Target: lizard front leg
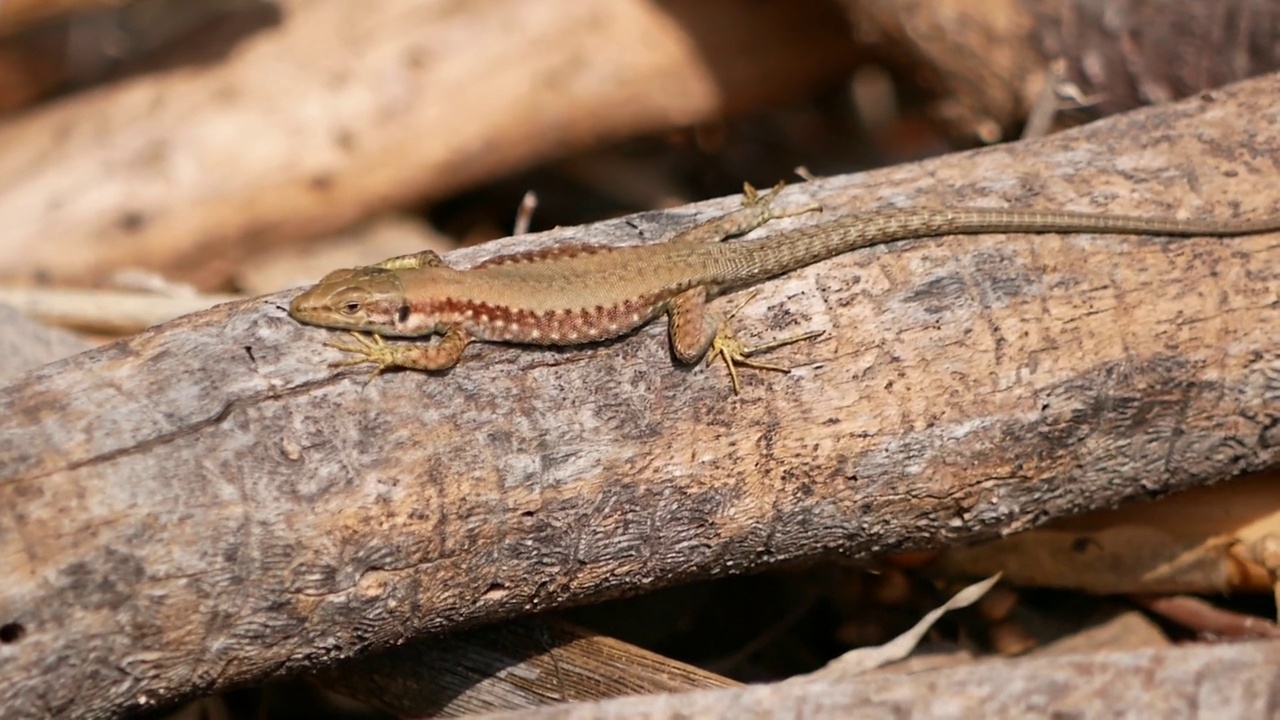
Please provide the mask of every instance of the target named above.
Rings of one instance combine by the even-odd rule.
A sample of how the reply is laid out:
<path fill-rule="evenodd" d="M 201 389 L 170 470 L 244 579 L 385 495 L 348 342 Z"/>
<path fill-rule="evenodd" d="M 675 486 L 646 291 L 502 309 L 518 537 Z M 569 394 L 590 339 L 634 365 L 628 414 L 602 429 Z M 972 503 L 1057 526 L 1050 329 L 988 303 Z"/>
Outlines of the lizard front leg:
<path fill-rule="evenodd" d="M 358 355 L 331 364 L 334 368 L 369 363 L 377 365 L 370 376 L 370 380 L 388 369 L 398 367 L 418 370 L 435 371 L 445 370 L 456 365 L 471 338 L 460 326 L 450 327 L 437 343 L 403 342 L 388 345 L 380 334 L 369 336 L 352 332 L 358 344 L 348 344 L 333 342 L 325 343 L 329 347 Z"/>

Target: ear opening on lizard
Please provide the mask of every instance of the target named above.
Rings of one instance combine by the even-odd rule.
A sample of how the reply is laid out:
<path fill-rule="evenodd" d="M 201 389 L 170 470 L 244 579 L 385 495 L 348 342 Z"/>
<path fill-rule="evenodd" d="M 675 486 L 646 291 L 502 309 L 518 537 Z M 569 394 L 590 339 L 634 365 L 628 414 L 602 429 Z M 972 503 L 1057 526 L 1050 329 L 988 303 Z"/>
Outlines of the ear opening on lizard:
<path fill-rule="evenodd" d="M 397 325 L 403 325 L 408 322 L 411 312 L 411 308 L 408 302 L 401 304 L 396 313 L 396 319 Z"/>

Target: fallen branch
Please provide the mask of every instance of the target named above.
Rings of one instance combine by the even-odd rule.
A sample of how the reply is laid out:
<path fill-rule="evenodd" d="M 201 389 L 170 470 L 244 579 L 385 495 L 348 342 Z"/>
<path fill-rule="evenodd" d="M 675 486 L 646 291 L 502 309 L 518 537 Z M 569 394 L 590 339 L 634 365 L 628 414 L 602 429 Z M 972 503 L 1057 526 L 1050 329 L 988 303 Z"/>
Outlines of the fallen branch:
<path fill-rule="evenodd" d="M 1107 717 L 1138 709 L 1144 718 L 1175 720 L 1206 712 L 1224 718 L 1268 717 L 1274 714 L 1274 698 L 1280 690 L 1280 674 L 1274 669 L 1280 660 L 1280 641 L 1245 644 L 1192 646 L 1126 652 L 981 662 L 956 668 L 859 678 L 803 678 L 763 686 L 622 699 L 483 716 L 489 719 L 575 720 L 581 718 L 657 718 L 779 716 L 821 719 L 854 717 L 980 717 L 1007 718 L 1032 716 Z"/>
<path fill-rule="evenodd" d="M 291 322 L 284 294 L 213 308 L 20 377 L 0 387 L 0 550 L 10 579 L 0 589 L 0 693 L 7 715 L 105 716 L 285 673 L 315 669 L 423 634 L 836 550 L 863 557 L 898 549 L 934 547 L 1027 528 L 1050 518 L 1219 480 L 1280 462 L 1279 415 L 1280 242 L 1275 234 L 1235 238 L 1152 239 L 1115 236 L 982 236 L 914 241 L 849 254 L 764 284 L 739 321 L 745 336 L 827 330 L 819 341 L 784 349 L 770 360 L 799 366 L 791 375 L 752 375 L 736 399 L 721 371 L 673 366 L 661 322 L 611 344 L 563 350 L 478 345 L 448 374 L 391 373 L 367 383 L 365 371 L 330 369 L 332 333 Z M 890 204 L 1012 206 L 1209 217 L 1274 215 L 1280 132 L 1280 80 L 1273 75 L 1175 105 L 1141 111 L 1050 138 L 793 187 L 778 202 L 818 201 L 832 217 Z M 523 237 L 449 255 L 454 265 L 553 242 L 650 243 L 739 202 L 730 200 Z M 763 233 L 825 220 L 812 214 L 769 224 Z"/>
<path fill-rule="evenodd" d="M 852 23 L 887 62 L 936 92 L 931 114 L 955 135 L 968 141 L 994 142 L 1006 138 L 1034 112 L 1052 113 L 1057 106 L 1070 111 L 1071 122 L 1111 115 L 1144 104 L 1171 100 L 1275 69 L 1280 59 L 1270 41 L 1280 9 L 1248 0 L 1224 0 L 1210 4 L 1193 0 L 1160 0 L 1119 5 L 1074 0 L 842 0 Z"/>
<path fill-rule="evenodd" d="M 738 682 L 556 619 L 535 618 L 513 621 L 402 646 L 344 665 L 315 679 L 326 689 L 362 701 L 400 717 L 453 717 L 518 708 L 533 708 L 559 703 L 605 699 L 626 695 L 681 692 L 697 689 L 738 686 Z"/>

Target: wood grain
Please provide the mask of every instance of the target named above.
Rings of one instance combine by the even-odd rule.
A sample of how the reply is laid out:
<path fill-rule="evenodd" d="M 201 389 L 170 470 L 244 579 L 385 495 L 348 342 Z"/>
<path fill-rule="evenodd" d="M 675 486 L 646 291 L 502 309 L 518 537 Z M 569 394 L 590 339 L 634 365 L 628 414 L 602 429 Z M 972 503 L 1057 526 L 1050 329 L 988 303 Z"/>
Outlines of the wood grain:
<path fill-rule="evenodd" d="M 0 591 L 0 671 L 5 716 L 101 717 L 277 675 L 317 668 L 425 633 L 835 551 L 862 558 L 891 550 L 934 547 L 1029 528 L 1050 518 L 1220 480 L 1280 462 L 1280 236 L 1223 239 L 997 235 L 917 241 L 850 254 L 764 284 L 739 320 L 741 334 L 768 337 L 824 328 L 825 338 L 785 349 L 770 359 L 797 366 L 792 375 L 753 375 L 735 399 L 721 370 L 673 366 L 661 322 L 612 344 L 566 350 L 473 345 L 460 366 L 444 374 L 392 373 L 366 384 L 364 373 L 327 367 L 340 354 L 322 346 L 338 335 L 289 321 L 286 293 L 213 308 L 16 378 L 0 389 L 0 562 L 9 578 Z M 887 205 L 1009 206 L 1205 217 L 1257 217 L 1280 212 L 1280 77 L 1272 76 L 1049 138 L 792 187 L 780 202 L 820 201 L 832 216 Z M 652 242 L 735 205 L 736 198 L 565 229 L 450 255 L 453 265 L 558 241 Z M 770 224 L 764 233 L 822 219 L 810 216 Z"/>
<path fill-rule="evenodd" d="M 518 718 L 536 720 L 570 720 L 618 718 L 656 720 L 660 718 L 717 717 L 787 717 L 819 720 L 854 717 L 875 720 L 908 717 L 1108 717 L 1139 707 L 1142 718 L 1173 720 L 1204 715 L 1234 718 L 1275 717 L 1280 678 L 1275 668 L 1280 659 L 1280 642 L 1226 644 L 986 662 L 907 675 L 856 678 L 806 678 L 763 686 L 624 699 L 482 716 L 488 720 Z"/>
<path fill-rule="evenodd" d="M 510 621 L 394 648 L 339 667 L 318 676 L 315 681 L 329 691 L 360 700 L 399 717 L 411 718 L 467 716 L 482 713 L 642 694 L 669 693 L 740 685 L 735 681 L 554 618 L 543 617 Z"/>

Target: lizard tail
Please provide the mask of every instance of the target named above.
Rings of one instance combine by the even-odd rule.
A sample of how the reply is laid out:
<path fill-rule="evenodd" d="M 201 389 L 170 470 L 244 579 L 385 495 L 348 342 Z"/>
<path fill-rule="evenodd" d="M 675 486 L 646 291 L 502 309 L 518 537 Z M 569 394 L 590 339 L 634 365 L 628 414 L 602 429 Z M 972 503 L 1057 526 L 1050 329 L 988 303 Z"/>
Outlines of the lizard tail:
<path fill-rule="evenodd" d="M 721 245 L 728 251 L 722 259 L 728 276 L 746 285 L 858 249 L 907 239 L 966 234 L 1004 233 L 1094 233 L 1173 236 L 1237 236 L 1280 230 L 1280 216 L 1246 222 L 1202 221 L 1048 211 L 992 209 L 906 209 L 871 212 L 848 220 L 792 230 L 755 240 Z"/>

